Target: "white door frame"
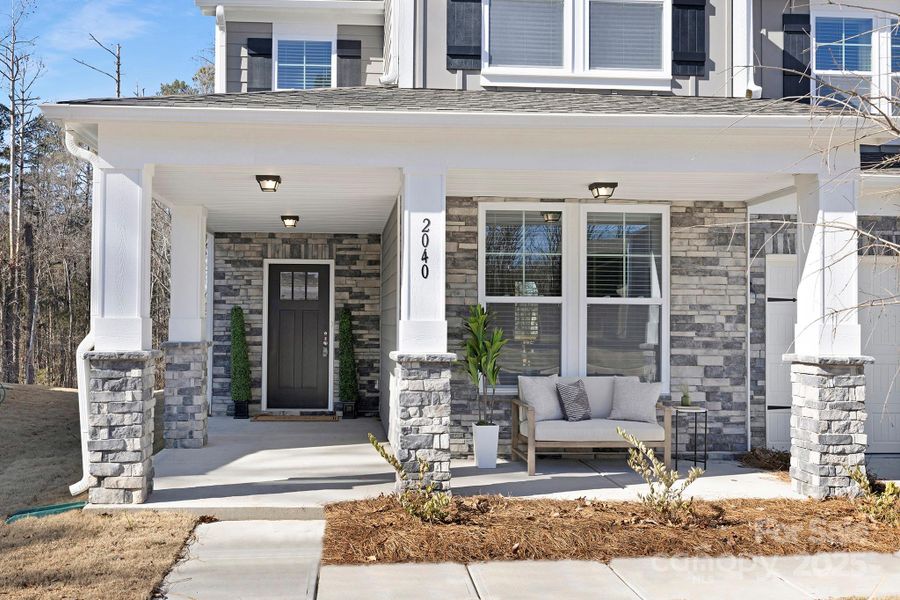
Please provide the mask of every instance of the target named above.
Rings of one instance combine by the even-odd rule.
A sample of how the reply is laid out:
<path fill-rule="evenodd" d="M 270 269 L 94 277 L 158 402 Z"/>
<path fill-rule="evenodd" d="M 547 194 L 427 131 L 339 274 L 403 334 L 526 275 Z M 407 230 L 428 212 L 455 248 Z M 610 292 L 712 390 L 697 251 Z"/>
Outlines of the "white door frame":
<path fill-rule="evenodd" d="M 268 330 L 269 274 L 269 266 L 274 265 L 325 265 L 329 267 L 330 278 L 329 295 L 330 293 L 329 314 L 328 385 L 328 411 L 334 411 L 334 345 L 335 301 L 335 261 L 331 259 L 263 259 L 263 310 L 262 345 L 261 410 L 267 412 Z M 279 413 L 286 414 L 309 412 L 316 412 L 321 409 L 276 409 Z"/>

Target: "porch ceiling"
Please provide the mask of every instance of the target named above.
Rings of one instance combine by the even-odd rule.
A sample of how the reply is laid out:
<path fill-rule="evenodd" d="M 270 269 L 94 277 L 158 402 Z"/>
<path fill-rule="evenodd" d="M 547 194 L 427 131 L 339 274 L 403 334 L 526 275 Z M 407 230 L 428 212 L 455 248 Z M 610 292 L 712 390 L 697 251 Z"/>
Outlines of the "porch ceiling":
<path fill-rule="evenodd" d="M 339 233 L 381 233 L 400 188 L 400 173 L 398 169 L 337 167 L 262 167 L 238 169 L 230 167 L 193 167 L 162 165 L 156 168 L 153 183 L 154 196 L 169 204 L 204 205 L 208 210 L 208 228 L 215 232 L 284 232 L 280 217 L 284 214 L 297 214 L 302 218 L 296 232 Z M 282 176 L 283 182 L 277 193 L 262 193 L 255 179 L 256 174 L 276 174 Z"/>

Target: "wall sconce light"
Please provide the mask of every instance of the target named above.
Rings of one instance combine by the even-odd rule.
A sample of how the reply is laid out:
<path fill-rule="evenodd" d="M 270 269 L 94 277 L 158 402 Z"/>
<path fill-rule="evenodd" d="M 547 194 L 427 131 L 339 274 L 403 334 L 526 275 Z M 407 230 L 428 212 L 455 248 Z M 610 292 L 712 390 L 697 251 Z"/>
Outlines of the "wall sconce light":
<path fill-rule="evenodd" d="M 256 178 L 262 192 L 275 193 L 282 181 L 281 177 L 277 175 L 257 175 Z"/>
<path fill-rule="evenodd" d="M 546 224 L 554 224 L 559 222 L 561 218 L 561 212 L 554 212 L 549 211 L 541 213 Z"/>
<path fill-rule="evenodd" d="M 285 228 L 296 228 L 296 227 L 300 220 L 299 216 L 295 215 L 282 215 L 281 218 Z"/>
<path fill-rule="evenodd" d="M 619 184 L 615 182 L 595 182 L 589 185 L 589 189 L 592 195 L 596 199 L 608 199 L 612 197 Z"/>

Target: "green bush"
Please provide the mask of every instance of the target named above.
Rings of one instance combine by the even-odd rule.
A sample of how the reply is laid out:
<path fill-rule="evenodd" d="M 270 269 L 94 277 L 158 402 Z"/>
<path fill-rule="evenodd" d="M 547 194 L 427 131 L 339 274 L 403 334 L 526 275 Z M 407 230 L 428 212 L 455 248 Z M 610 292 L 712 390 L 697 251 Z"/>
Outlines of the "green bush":
<path fill-rule="evenodd" d="M 357 366 L 355 355 L 355 341 L 352 328 L 351 312 L 345 308 L 341 312 L 339 322 L 338 346 L 339 354 L 339 398 L 344 403 L 354 403 L 358 401 L 359 389 Z"/>
<path fill-rule="evenodd" d="M 251 377 L 245 327 L 244 312 L 240 307 L 234 307 L 231 312 L 231 397 L 234 402 L 251 402 Z"/>
<path fill-rule="evenodd" d="M 856 500 L 861 511 L 865 513 L 874 521 L 896 526 L 900 526 L 900 487 L 894 482 L 890 481 L 881 486 L 872 482 L 866 472 L 857 467 L 850 471 L 850 477 L 858 486 L 860 490 L 860 495 Z"/>

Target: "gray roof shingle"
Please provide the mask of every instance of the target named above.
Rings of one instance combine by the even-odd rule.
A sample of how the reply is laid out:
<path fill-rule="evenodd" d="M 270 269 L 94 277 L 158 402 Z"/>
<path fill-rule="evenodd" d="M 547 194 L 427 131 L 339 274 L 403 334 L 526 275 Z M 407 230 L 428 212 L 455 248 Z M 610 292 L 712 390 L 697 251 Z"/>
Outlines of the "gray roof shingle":
<path fill-rule="evenodd" d="M 636 115 L 729 115 L 808 116 L 813 109 L 808 105 L 784 100 L 751 100 L 740 98 L 639 95 L 544 91 L 471 91 L 359 87 L 185 96 L 90 99 L 64 101 L 59 104 L 100 106 L 195 108 L 226 108 L 324 111 L 352 110 L 363 111 L 513 113 L 627 114 Z"/>

